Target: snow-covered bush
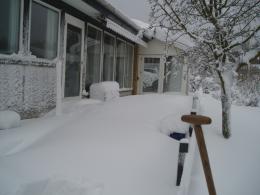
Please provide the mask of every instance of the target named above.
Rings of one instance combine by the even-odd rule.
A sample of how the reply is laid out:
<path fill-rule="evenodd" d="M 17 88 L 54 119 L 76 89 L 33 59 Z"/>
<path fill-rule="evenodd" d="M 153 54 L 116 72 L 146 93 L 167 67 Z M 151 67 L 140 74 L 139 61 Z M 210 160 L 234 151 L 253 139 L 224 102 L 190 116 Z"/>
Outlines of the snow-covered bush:
<path fill-rule="evenodd" d="M 117 82 L 111 81 L 105 81 L 107 82 L 95 83 L 90 86 L 90 98 L 105 101 L 111 100 L 119 97 L 120 96 L 119 89 L 119 84 Z"/>
<path fill-rule="evenodd" d="M 257 80 L 253 80 L 251 81 L 241 81 L 235 84 L 232 88 L 232 98 L 233 104 L 244 106 L 250 106 L 257 107 L 260 101 L 260 94 L 257 88 Z"/>
<path fill-rule="evenodd" d="M 20 119 L 21 119 L 19 114 L 13 111 L 8 111 L 8 110 L 6 111 L 0 111 L 0 130 L 8 129 L 18 127 L 20 124 Z"/>

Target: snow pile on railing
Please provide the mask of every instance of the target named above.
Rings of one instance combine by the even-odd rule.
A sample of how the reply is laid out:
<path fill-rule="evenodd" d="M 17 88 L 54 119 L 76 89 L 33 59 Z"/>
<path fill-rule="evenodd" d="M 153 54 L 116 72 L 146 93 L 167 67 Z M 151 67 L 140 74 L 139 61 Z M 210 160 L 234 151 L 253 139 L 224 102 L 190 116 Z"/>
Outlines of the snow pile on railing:
<path fill-rule="evenodd" d="M 109 81 L 105 81 L 107 82 L 95 83 L 90 86 L 90 98 L 95 99 L 101 100 L 103 101 L 107 101 L 118 98 L 120 96 L 119 89 L 119 84 L 117 82 Z"/>

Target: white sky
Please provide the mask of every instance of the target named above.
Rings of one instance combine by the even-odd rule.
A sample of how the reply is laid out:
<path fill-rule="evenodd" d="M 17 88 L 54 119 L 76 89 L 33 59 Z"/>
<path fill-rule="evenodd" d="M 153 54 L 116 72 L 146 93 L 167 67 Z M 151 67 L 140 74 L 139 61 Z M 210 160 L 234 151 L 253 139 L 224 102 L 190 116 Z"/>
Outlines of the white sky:
<path fill-rule="evenodd" d="M 149 19 L 150 7 L 148 0 L 106 0 L 110 3 L 116 8 L 118 9 L 127 16 L 131 17 L 129 18 L 133 18 L 146 22 L 148 22 Z"/>

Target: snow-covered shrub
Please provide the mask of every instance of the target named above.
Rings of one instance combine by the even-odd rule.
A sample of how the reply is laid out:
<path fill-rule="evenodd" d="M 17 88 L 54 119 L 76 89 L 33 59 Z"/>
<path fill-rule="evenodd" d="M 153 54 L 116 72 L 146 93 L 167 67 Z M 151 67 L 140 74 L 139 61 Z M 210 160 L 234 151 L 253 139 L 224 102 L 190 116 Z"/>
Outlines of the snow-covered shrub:
<path fill-rule="evenodd" d="M 20 124 L 20 119 L 21 119 L 19 114 L 13 111 L 8 111 L 8 110 L 6 111 L 0 111 L 0 130 L 8 129 L 18 127 Z"/>
<path fill-rule="evenodd" d="M 233 104 L 244 106 L 250 106 L 257 107 L 260 101 L 260 94 L 257 88 L 257 80 L 250 80 L 252 81 L 244 80 L 246 81 L 241 81 L 235 84 L 232 88 L 232 98 Z"/>
<path fill-rule="evenodd" d="M 107 82 L 95 83 L 90 86 L 90 98 L 105 101 L 111 100 L 119 97 L 120 96 L 119 89 L 119 84 L 117 82 L 111 81 L 105 81 Z"/>

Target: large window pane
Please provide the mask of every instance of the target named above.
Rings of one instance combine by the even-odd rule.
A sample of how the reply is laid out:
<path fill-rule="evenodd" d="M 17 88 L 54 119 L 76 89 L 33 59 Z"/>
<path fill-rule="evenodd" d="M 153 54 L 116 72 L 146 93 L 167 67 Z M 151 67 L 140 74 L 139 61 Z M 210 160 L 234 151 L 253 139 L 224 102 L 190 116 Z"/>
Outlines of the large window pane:
<path fill-rule="evenodd" d="M 126 50 L 127 54 L 125 66 L 125 71 L 124 84 L 124 88 L 132 88 L 132 84 L 133 70 L 133 46 L 132 46 L 128 44 L 126 46 Z"/>
<path fill-rule="evenodd" d="M 124 75 L 126 56 L 126 46 L 125 42 L 123 42 L 119 40 L 117 40 L 117 49 L 116 66 L 116 80 L 119 84 L 121 89 L 122 88 L 124 87 Z"/>
<path fill-rule="evenodd" d="M 96 83 L 100 81 L 100 68 L 101 48 L 101 38 L 102 32 L 99 30 L 90 26 L 88 26 L 87 39 L 87 55 L 86 82 L 86 91 L 90 90 L 89 89 L 89 87 L 92 83 Z"/>
<path fill-rule="evenodd" d="M 115 38 L 107 34 L 105 34 L 104 37 L 104 46 L 103 69 L 103 81 L 113 81 L 113 76 L 114 58 L 114 54 Z"/>
<path fill-rule="evenodd" d="M 18 52 L 19 44 L 19 37 L 20 17 L 20 0 L 1 0 L 0 13 L 0 53 L 7 54 L 17 53 Z"/>
<path fill-rule="evenodd" d="M 59 13 L 38 3 L 34 2 L 32 2 L 31 19 L 31 34 L 30 49 L 32 53 L 32 55 L 34 55 L 40 58 L 53 59 L 57 57 L 58 38 L 59 18 Z"/>
<path fill-rule="evenodd" d="M 159 73 L 160 65 L 160 58 L 144 58 L 144 69 L 142 77 L 143 87 L 143 92 L 158 92 Z"/>
<path fill-rule="evenodd" d="M 172 57 L 168 57 L 167 62 L 165 65 L 164 82 L 164 92 L 181 92 L 182 82 L 182 74 L 183 68 L 182 64 L 175 60 L 173 62 Z"/>

